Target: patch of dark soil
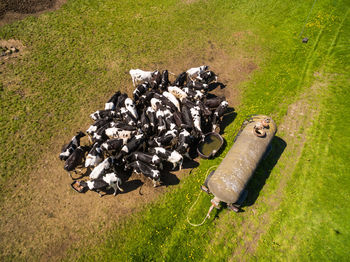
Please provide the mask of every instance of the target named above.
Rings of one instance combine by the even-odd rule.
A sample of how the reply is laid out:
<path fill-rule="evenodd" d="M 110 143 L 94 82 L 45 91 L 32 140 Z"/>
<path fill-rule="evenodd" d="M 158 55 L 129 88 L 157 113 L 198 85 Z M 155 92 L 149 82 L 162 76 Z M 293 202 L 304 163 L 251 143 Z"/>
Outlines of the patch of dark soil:
<path fill-rule="evenodd" d="M 30 14 L 39 14 L 46 10 L 51 11 L 59 8 L 62 4 L 66 2 L 66 0 L 0 0 L 0 26 L 19 20 L 24 18 Z"/>

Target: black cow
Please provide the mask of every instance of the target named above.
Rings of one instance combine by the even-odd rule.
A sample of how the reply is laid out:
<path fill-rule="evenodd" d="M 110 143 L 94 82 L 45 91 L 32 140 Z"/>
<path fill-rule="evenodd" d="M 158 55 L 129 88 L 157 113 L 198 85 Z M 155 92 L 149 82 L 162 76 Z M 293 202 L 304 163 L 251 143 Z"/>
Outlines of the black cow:
<path fill-rule="evenodd" d="M 206 99 L 205 98 L 204 103 L 207 107 L 212 109 L 213 108 L 217 108 L 221 103 L 221 102 L 225 101 L 225 97 L 213 97 L 215 98 Z"/>
<path fill-rule="evenodd" d="M 117 100 L 116 107 L 118 109 L 119 109 L 125 106 L 125 101 L 128 97 L 129 96 L 125 93 L 124 93 L 120 95 Z"/>
<path fill-rule="evenodd" d="M 168 70 L 163 70 L 161 78 L 161 85 L 160 83 L 159 87 L 162 91 L 166 90 L 170 83 L 169 80 Z"/>
<path fill-rule="evenodd" d="M 183 122 L 182 127 L 183 127 L 187 129 L 188 128 L 192 130 L 194 128 L 194 124 L 192 118 L 190 110 L 187 106 L 186 104 L 183 104 L 181 109 L 182 113 L 182 118 Z"/>
<path fill-rule="evenodd" d="M 88 148 L 79 146 L 68 158 L 65 162 L 64 169 L 69 172 L 75 170 L 76 167 L 82 165 L 85 156 L 85 152 L 89 149 Z"/>
<path fill-rule="evenodd" d="M 114 110 L 116 106 L 118 98 L 121 94 L 120 91 L 117 91 L 107 102 L 105 105 L 105 110 Z"/>
<path fill-rule="evenodd" d="M 186 83 L 187 78 L 187 74 L 186 72 L 182 72 L 181 75 L 180 73 L 174 82 L 173 85 L 181 87 L 182 86 L 184 86 L 185 81 Z"/>

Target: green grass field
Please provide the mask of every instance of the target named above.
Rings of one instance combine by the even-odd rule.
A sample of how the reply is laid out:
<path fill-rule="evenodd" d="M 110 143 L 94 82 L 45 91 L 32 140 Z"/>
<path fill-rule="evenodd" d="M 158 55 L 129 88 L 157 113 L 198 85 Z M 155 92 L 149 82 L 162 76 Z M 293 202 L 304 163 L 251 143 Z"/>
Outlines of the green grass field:
<path fill-rule="evenodd" d="M 25 45 L 27 54 L 15 62 L 2 65 L 1 91 L 0 142 L 2 193 L 9 191 L 3 185 L 12 177 L 25 178 L 40 157 L 47 152 L 48 146 L 56 143 L 60 145 L 76 131 L 89 123 L 88 115 L 102 105 L 114 90 L 132 91 L 127 71 L 132 67 L 160 68 L 189 57 L 196 61 L 210 61 L 205 55 L 211 41 L 231 59 L 240 54 L 255 62 L 258 67 L 247 80 L 238 85 L 241 96 L 236 119 L 224 129 L 227 147 L 217 159 L 200 161 L 200 166 L 155 201 L 117 223 L 108 233 L 107 241 L 92 245 L 72 247 L 66 258 L 71 261 L 79 252 L 81 261 L 181 261 L 185 260 L 220 261 L 234 260 L 347 261 L 350 246 L 349 197 L 349 126 L 346 119 L 349 114 L 349 48 L 350 30 L 349 1 L 316 1 L 303 35 L 311 38 L 307 44 L 302 44 L 299 35 L 314 1 L 195 1 L 188 3 L 177 1 L 68 1 L 60 10 L 11 24 L 0 28 L 0 39 L 18 38 Z M 232 145 L 234 137 L 244 119 L 254 113 L 270 114 L 281 128 L 273 142 L 273 151 L 259 167 L 249 185 L 249 195 L 243 213 L 236 214 L 225 209 L 218 210 L 202 227 L 192 227 L 186 221 L 187 214 L 192 222 L 199 223 L 205 215 L 210 204 L 210 197 L 200 192 L 199 187 L 211 167 L 218 165 Z M 189 209 L 198 196 L 199 200 L 189 214 Z M 244 37 L 236 38 L 238 32 L 245 32 Z"/>

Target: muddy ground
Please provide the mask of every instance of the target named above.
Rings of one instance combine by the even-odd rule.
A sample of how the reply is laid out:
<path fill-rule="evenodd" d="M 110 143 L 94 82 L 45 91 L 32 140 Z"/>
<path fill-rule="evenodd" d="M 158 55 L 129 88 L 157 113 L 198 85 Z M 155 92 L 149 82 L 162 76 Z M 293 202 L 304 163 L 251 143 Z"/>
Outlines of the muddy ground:
<path fill-rule="evenodd" d="M 66 0 L 0 0 L 0 26 L 22 19 L 30 15 L 38 15 L 45 11 L 52 11 L 59 8 L 62 4 L 66 2 Z"/>

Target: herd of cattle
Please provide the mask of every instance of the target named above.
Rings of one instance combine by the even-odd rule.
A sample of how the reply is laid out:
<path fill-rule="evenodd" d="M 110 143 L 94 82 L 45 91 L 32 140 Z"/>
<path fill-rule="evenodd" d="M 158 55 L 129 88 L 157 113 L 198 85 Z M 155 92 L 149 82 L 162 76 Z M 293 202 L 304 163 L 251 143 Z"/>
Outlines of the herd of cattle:
<path fill-rule="evenodd" d="M 142 174 L 151 179 L 155 187 L 161 180 L 161 171 L 165 163 L 171 163 L 174 170 L 177 166 L 181 169 L 184 157 L 190 158 L 189 150 L 194 148 L 203 137 L 205 133 L 218 131 L 221 120 L 228 106 L 225 97 L 218 97 L 208 92 L 221 84 L 217 83 L 217 77 L 215 73 L 208 70 L 208 66 L 200 66 L 186 71 L 177 76 L 174 82 L 169 82 L 169 70 L 155 71 L 129 70 L 134 87 L 133 99 L 118 91 L 105 103 L 105 109 L 94 112 L 89 116 L 95 121 L 86 132 L 91 144 L 87 146 L 80 146 L 80 139 L 87 135 L 80 131 L 67 145 L 63 146 L 59 158 L 65 161 L 64 169 L 69 172 L 72 178 L 72 172 L 77 173 L 80 167 L 87 168 L 90 180 L 84 181 L 77 181 L 77 187 L 81 190 L 93 190 L 99 193 L 109 188 L 113 189 L 115 195 L 123 182 L 118 173 L 120 168 Z"/>

